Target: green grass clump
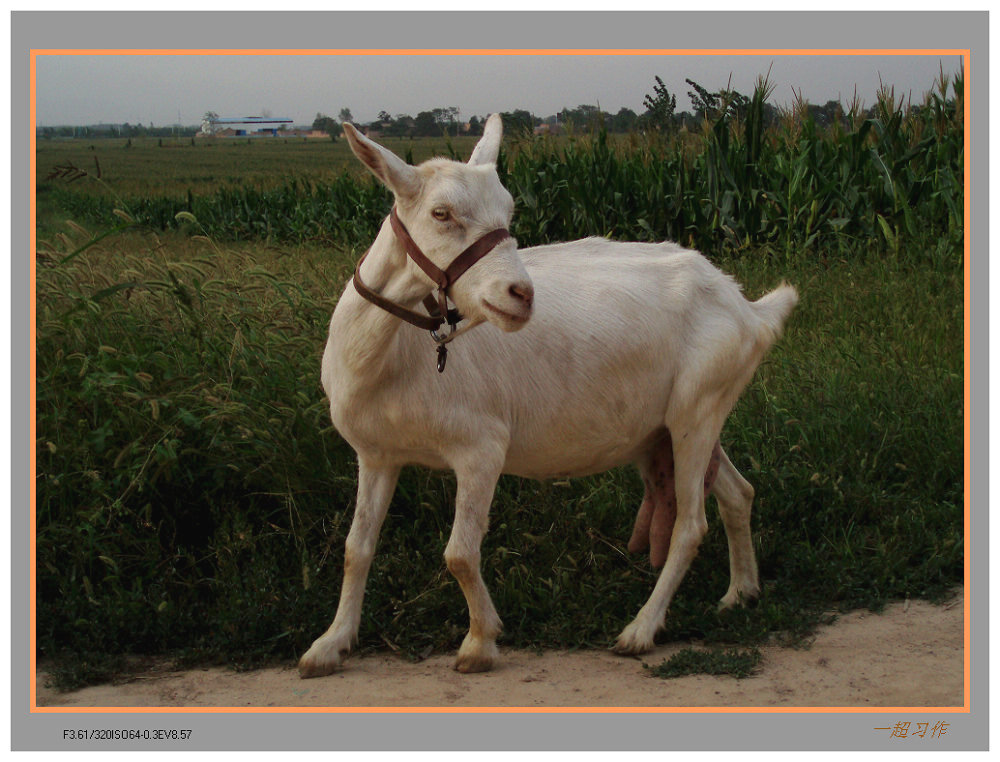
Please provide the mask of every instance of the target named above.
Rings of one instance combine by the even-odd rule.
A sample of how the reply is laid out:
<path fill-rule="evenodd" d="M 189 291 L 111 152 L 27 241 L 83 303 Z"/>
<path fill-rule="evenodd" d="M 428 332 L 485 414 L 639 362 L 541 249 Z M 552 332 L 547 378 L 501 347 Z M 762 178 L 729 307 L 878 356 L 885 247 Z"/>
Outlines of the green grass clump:
<path fill-rule="evenodd" d="M 277 600 L 296 596 L 272 578 L 277 569 L 296 569 L 295 589 L 324 547 L 297 547 L 298 503 L 321 483 L 323 501 L 345 504 L 353 495 L 352 452 L 330 433 L 329 415 L 318 381 L 319 356 L 335 293 L 323 292 L 328 277 L 343 279 L 342 266 L 315 258 L 291 280 L 288 266 L 297 254 L 263 249 L 217 252 L 204 242 L 173 240 L 168 247 L 154 237 L 130 236 L 99 245 L 61 266 L 56 252 L 38 267 L 38 591 L 39 640 L 43 653 L 66 649 L 99 652 L 195 647 L 205 643 L 204 623 L 211 622 L 227 640 L 255 642 L 260 619 L 276 624 Z M 300 284 L 318 283 L 312 294 Z M 262 268 L 260 257 L 278 267 Z"/>
<path fill-rule="evenodd" d="M 706 674 L 720 676 L 730 676 L 736 679 L 743 679 L 751 676 L 763 658 L 758 648 L 744 650 L 736 649 L 701 651 L 689 648 L 685 648 L 656 666 L 647 668 L 652 676 L 666 679 L 686 676 L 694 674 Z"/>

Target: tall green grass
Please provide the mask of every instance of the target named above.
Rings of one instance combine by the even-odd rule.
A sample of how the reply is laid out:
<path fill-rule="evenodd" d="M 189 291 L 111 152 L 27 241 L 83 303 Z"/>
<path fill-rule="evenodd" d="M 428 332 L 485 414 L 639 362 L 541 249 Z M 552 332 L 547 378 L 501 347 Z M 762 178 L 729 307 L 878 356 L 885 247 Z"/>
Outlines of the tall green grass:
<path fill-rule="evenodd" d="M 317 371 L 335 284 L 346 281 L 351 259 L 320 249 L 212 248 L 208 243 L 128 237 L 89 251 L 61 267 L 49 262 L 39 270 L 38 425 L 38 612 L 40 652 L 62 664 L 65 683 L 98 677 L 124 654 L 172 651 L 251 665 L 267 658 L 294 659 L 329 622 L 339 590 L 343 546 L 354 500 L 355 456 L 330 428 Z M 940 595 L 962 579 L 961 274 L 867 258 L 855 263 L 783 266 L 729 262 L 755 296 L 781 276 L 799 284 L 803 298 L 788 331 L 738 405 L 722 436 L 735 463 L 756 486 L 754 533 L 765 592 L 757 608 L 717 616 L 713 605 L 727 588 L 727 554 L 720 522 L 713 517 L 705 543 L 672 607 L 665 638 L 754 643 L 780 632 L 799 638 L 829 608 L 878 605 L 892 597 Z M 605 647 L 642 604 L 656 577 L 646 560 L 624 550 L 642 487 L 628 469 L 569 483 L 501 479 L 483 555 L 484 572 L 506 624 L 504 643 L 524 647 Z M 456 647 L 467 624 L 464 600 L 441 561 L 450 526 L 454 485 L 452 477 L 412 468 L 403 474 L 371 575 L 361 636 L 363 648 L 390 646 L 411 654 Z"/>
<path fill-rule="evenodd" d="M 764 127 L 764 105 L 771 89 L 765 81 L 759 82 L 742 121 L 727 114 L 705 127 L 702 135 L 610 137 L 606 132 L 563 138 L 521 139 L 508 147 L 500 162 L 501 179 L 514 195 L 518 211 L 512 230 L 523 246 L 597 235 L 629 240 L 676 240 L 708 252 L 764 251 L 785 257 L 809 251 L 845 251 L 876 239 L 897 255 L 905 238 L 948 237 L 951 248 L 960 245 L 963 215 L 964 79 L 943 77 L 919 108 L 907 110 L 889 89 L 881 92 L 872 117 L 862 115 L 856 107 L 831 128 L 819 128 L 804 108 L 789 113 L 777 127 Z M 40 186 L 48 202 L 82 221 L 104 226 L 114 222 L 114 208 L 124 208 L 143 224 L 158 230 L 174 229 L 179 211 L 194 213 L 206 233 L 220 240 L 322 241 L 352 246 L 374 235 L 392 199 L 374 180 L 345 171 L 331 179 L 306 175 L 280 183 L 237 182 L 203 193 L 154 193 L 139 196 L 86 192 L 86 184 L 49 181 Z M 450 143 L 440 150 L 457 154 Z"/>
<path fill-rule="evenodd" d="M 112 219 L 86 214 L 41 241 L 37 261 L 38 648 L 66 687 L 122 670 L 126 655 L 160 653 L 246 665 L 298 656 L 328 624 L 335 608 L 355 486 L 355 456 L 331 428 L 317 373 L 330 312 L 380 211 L 371 185 L 345 181 L 320 204 L 320 184 L 287 184 L 264 219 L 245 195 L 245 216 L 212 213 L 220 192 L 175 222 L 142 222 L 142 206 L 122 197 Z M 791 123 L 753 139 L 748 125 L 715 125 L 667 172 L 661 144 L 613 144 L 602 137 L 510 147 L 502 171 L 518 202 L 515 231 L 522 243 L 601 232 L 643 239 L 687 218 L 676 237 L 702 246 L 755 297 L 783 278 L 797 284 L 803 297 L 784 336 L 742 398 L 722 434 L 728 452 L 757 490 L 753 527 L 764 590 L 757 607 L 718 615 L 714 606 L 729 584 L 725 536 L 713 510 L 706 542 L 671 607 L 665 638 L 754 645 L 773 637 L 800 639 L 829 611 L 907 596 L 939 597 L 962 580 L 962 296 L 960 192 L 961 150 L 951 145 L 961 109 L 944 97 L 919 119 L 867 120 L 838 136 Z M 643 604 L 657 576 L 645 559 L 624 550 L 643 489 L 633 471 L 626 469 L 567 483 L 501 479 L 483 552 L 484 574 L 505 624 L 504 644 L 523 647 L 605 647 Z M 361 631 L 361 649 L 389 647 L 413 656 L 457 647 L 468 624 L 464 600 L 441 560 L 453 513 L 454 481 L 449 475 L 408 468 L 397 490 L 370 577 Z M 760 178 L 788 145 L 797 145 L 803 169 L 785 168 L 787 206 L 767 203 Z M 285 236 L 275 219 L 296 202 L 303 232 Z M 672 202 L 677 211 L 644 217 L 634 210 Z M 843 199 L 864 198 L 847 224 Z M 905 153 L 878 164 L 894 140 Z M 628 196 L 603 191 L 629 186 Z"/>
<path fill-rule="evenodd" d="M 237 241 L 313 242 L 342 245 L 374 237 L 391 204 L 391 196 L 383 187 L 345 173 L 335 180 L 325 183 L 316 183 L 305 180 L 292 180 L 279 187 L 234 186 L 217 190 L 209 196 L 188 195 L 182 198 L 155 196 L 122 198 L 111 195 L 79 194 L 58 186 L 50 191 L 50 201 L 74 219 L 97 225 L 108 225 L 114 220 L 116 210 L 123 211 L 140 226 L 158 231 L 185 230 L 208 234 L 220 240 Z M 195 217 L 196 223 L 192 228 L 190 216 Z"/>
<path fill-rule="evenodd" d="M 898 254 L 903 236 L 949 236 L 953 248 L 961 242 L 962 223 L 964 119 L 961 77 L 952 82 L 943 77 L 937 91 L 929 92 L 921 109 L 907 113 L 891 91 L 881 91 L 874 116 L 864 118 L 856 109 L 845 117 L 845 123 L 823 130 L 802 110 L 788 114 L 778 127 L 764 129 L 763 108 L 770 89 L 765 81 L 759 82 L 742 122 L 725 115 L 706 127 L 698 143 L 685 136 L 665 140 L 659 135 L 632 138 L 632 151 L 617 150 L 604 132 L 566 142 L 549 139 L 520 146 L 501 177 L 519 204 L 514 232 L 522 242 L 541 243 L 598 234 L 626 240 L 676 240 L 708 252 L 766 251 L 787 256 L 813 251 L 847 250 L 876 239 Z"/>
<path fill-rule="evenodd" d="M 361 179 L 367 174 L 344 141 L 289 139 L 251 139 L 247 140 L 205 139 L 160 144 L 154 139 L 41 142 L 36 152 L 36 177 L 39 226 L 46 232 L 58 232 L 58 220 L 68 215 L 79 221 L 105 227 L 115 221 L 114 209 L 128 210 L 144 225 L 160 231 L 177 227 L 176 216 L 181 211 L 196 213 L 216 237 L 245 241 L 266 234 L 281 240 L 351 240 L 370 231 L 381 208 L 389 203 L 383 188 Z M 465 137 L 443 139 L 390 139 L 389 146 L 415 163 L 435 155 L 469 155 L 476 139 Z"/>

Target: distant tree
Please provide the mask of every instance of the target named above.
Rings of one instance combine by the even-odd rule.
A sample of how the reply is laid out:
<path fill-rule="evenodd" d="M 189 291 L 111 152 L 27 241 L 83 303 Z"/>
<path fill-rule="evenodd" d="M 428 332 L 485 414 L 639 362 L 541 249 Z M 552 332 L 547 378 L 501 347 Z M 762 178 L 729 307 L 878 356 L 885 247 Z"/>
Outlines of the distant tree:
<path fill-rule="evenodd" d="M 610 122 L 609 129 L 613 132 L 628 132 L 635 129 L 638 125 L 639 119 L 638 115 L 630 109 L 622 107 L 617 114 L 610 118 Z"/>
<path fill-rule="evenodd" d="M 413 134 L 417 136 L 439 136 L 441 132 L 437 119 L 432 111 L 424 111 L 418 113 L 414 120 L 413 129 Z"/>
<path fill-rule="evenodd" d="M 442 124 L 452 124 L 457 121 L 458 115 L 460 111 L 458 107 L 450 106 L 451 107 L 436 108 L 432 110 L 436 120 Z"/>
<path fill-rule="evenodd" d="M 312 129 L 315 131 L 325 131 L 329 123 L 334 120 L 322 113 L 317 113 L 312 125 Z"/>
<path fill-rule="evenodd" d="M 531 133 L 535 125 L 534 119 L 529 111 L 517 109 L 512 112 L 501 112 L 501 116 L 503 127 L 505 132 L 512 135 L 518 134 Z"/>
<path fill-rule="evenodd" d="M 420 134 L 427 135 L 437 135 L 448 134 L 457 135 L 458 131 L 458 116 L 460 112 L 458 107 L 451 106 L 434 108 L 429 112 L 432 116 L 436 126 L 432 131 L 425 117 L 418 116 Z"/>
<path fill-rule="evenodd" d="M 696 114 L 700 117 L 714 122 L 724 115 L 737 119 L 743 119 L 746 115 L 750 102 L 750 98 L 728 87 L 711 94 L 707 89 L 690 79 L 685 79 L 687 83 L 694 88 L 694 92 L 689 90 L 688 94 L 691 99 Z"/>
<path fill-rule="evenodd" d="M 606 122 L 606 115 L 597 106 L 586 104 L 580 104 L 574 109 L 563 108 L 558 114 L 558 118 L 561 123 L 565 125 L 570 125 L 576 129 L 592 129 L 597 127 Z"/>
<path fill-rule="evenodd" d="M 483 134 L 483 124 L 477 116 L 473 115 L 469 121 L 469 129 L 468 134 L 472 136 L 478 136 Z"/>
<path fill-rule="evenodd" d="M 322 113 L 318 113 L 312 124 L 312 131 L 324 132 L 330 136 L 332 141 L 336 141 L 337 137 L 342 131 L 341 125 L 334 119 Z"/>
<path fill-rule="evenodd" d="M 350 108 L 342 108 L 339 113 L 339 119 L 341 123 L 346 122 L 353 122 L 354 120 Z"/>
<path fill-rule="evenodd" d="M 410 116 L 406 114 L 397 114 L 394 120 L 393 119 L 385 129 L 387 135 L 401 137 L 414 134 L 414 119 Z"/>
<path fill-rule="evenodd" d="M 734 90 L 725 90 L 720 94 L 725 104 L 730 117 L 741 121 L 745 119 L 747 115 L 751 101 L 751 98 Z"/>
<path fill-rule="evenodd" d="M 577 111 L 581 124 L 592 129 L 600 127 L 605 121 L 605 114 L 601 111 L 600 107 L 588 104 L 582 104 L 577 107 Z"/>
<path fill-rule="evenodd" d="M 147 128 L 141 123 L 130 125 L 127 123 L 122 126 L 122 135 L 130 138 L 135 137 L 145 137 L 148 133 Z"/>
<path fill-rule="evenodd" d="M 387 133 L 392 123 L 392 116 L 385 110 L 379 112 L 378 118 L 368 125 L 369 129 L 382 133 Z"/>
<path fill-rule="evenodd" d="M 831 126 L 838 123 L 842 125 L 846 126 L 847 122 L 843 108 L 839 100 L 829 100 L 821 109 L 821 121 L 817 121 L 824 126 Z"/>
<path fill-rule="evenodd" d="M 214 135 L 217 129 L 215 123 L 219 118 L 218 112 L 210 111 L 206 111 L 202 118 L 201 131 L 203 134 L 210 135 Z M 150 124 L 150 131 L 154 130 L 152 122 Z"/>
<path fill-rule="evenodd" d="M 651 128 L 663 132 L 673 132 L 676 126 L 674 115 L 676 104 L 676 96 L 669 93 L 659 75 L 655 76 L 654 94 L 646 94 L 643 103 L 646 110 L 643 116 L 645 122 Z"/>
<path fill-rule="evenodd" d="M 719 109 L 719 100 L 717 95 L 709 92 L 707 89 L 690 79 L 685 79 L 686 83 L 695 89 L 692 91 L 688 91 L 688 95 L 692 102 L 694 112 L 699 118 L 713 120 L 717 118 Z"/>

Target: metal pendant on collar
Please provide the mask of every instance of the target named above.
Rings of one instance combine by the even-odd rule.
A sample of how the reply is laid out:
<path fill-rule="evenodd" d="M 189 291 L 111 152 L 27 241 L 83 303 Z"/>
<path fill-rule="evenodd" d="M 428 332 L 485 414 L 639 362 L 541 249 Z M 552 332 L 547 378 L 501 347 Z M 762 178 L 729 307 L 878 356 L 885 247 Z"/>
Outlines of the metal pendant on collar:
<path fill-rule="evenodd" d="M 447 345 L 454 337 L 456 333 L 457 322 L 452 322 L 449 318 L 448 323 L 450 329 L 448 333 L 444 335 L 439 334 L 436 329 L 430 331 L 431 336 L 437 345 L 437 369 L 439 373 L 443 373 L 447 362 Z"/>

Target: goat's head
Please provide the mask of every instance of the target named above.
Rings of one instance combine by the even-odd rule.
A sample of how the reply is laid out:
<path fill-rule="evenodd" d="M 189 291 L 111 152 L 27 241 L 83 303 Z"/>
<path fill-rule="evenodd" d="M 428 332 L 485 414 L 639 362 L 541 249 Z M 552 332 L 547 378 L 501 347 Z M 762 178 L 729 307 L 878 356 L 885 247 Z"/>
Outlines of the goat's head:
<path fill-rule="evenodd" d="M 474 242 L 493 230 L 509 228 L 514 208 L 512 196 L 500 183 L 495 166 L 502 135 L 502 124 L 498 113 L 487 119 L 483 135 L 467 164 L 443 158 L 434 158 L 414 167 L 361 134 L 350 124 L 344 123 L 344 132 L 354 153 L 393 193 L 398 217 L 426 257 L 443 271 Z M 464 316 L 472 323 L 488 321 L 508 332 L 523 327 L 532 314 L 533 287 L 518 254 L 516 241 L 509 237 L 468 270 L 449 290 L 449 296 Z M 435 287 L 433 281 L 412 262 L 407 261 L 414 277 L 426 281 L 429 291 Z"/>

